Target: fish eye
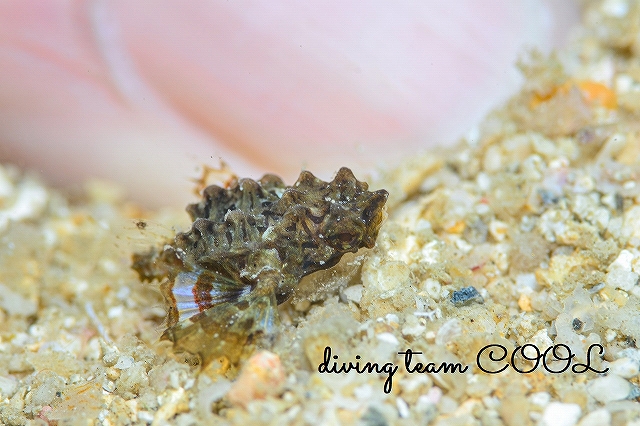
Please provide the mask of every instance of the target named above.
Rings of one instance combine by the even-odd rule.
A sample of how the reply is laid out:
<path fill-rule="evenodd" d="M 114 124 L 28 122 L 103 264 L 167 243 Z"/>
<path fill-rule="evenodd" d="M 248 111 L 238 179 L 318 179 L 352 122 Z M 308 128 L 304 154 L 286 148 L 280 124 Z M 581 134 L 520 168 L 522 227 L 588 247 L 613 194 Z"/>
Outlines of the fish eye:
<path fill-rule="evenodd" d="M 347 250 L 352 248 L 357 237 L 353 234 L 348 232 L 342 232 L 328 236 L 329 244 L 335 248 L 344 249 L 342 250 Z"/>

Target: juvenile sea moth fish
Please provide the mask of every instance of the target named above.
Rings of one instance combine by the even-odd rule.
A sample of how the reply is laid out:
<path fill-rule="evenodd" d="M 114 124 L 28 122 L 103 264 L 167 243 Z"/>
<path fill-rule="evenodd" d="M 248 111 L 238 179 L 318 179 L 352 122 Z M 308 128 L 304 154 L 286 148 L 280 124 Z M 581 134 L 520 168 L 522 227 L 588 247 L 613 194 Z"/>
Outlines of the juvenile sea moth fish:
<path fill-rule="evenodd" d="M 235 363 L 252 344 L 273 335 L 278 321 L 277 305 L 289 299 L 302 277 L 335 265 L 345 253 L 373 247 L 384 217 L 384 206 L 389 194 L 385 190 L 369 191 L 367 183 L 358 181 L 349 168 L 341 168 L 331 182 L 322 181 L 307 171 L 303 171 L 294 185 L 287 187 L 276 175 L 266 175 L 259 180 L 241 179 L 232 183 L 228 189 L 213 185 L 206 188 L 201 201 L 186 207 L 193 223 L 190 231 L 177 234 L 172 242 L 143 254 L 134 254 L 132 266 L 142 281 L 159 280 L 162 294 L 168 305 L 167 329 L 160 338 L 172 341 L 175 349 L 199 355 L 204 364 L 223 356 Z"/>

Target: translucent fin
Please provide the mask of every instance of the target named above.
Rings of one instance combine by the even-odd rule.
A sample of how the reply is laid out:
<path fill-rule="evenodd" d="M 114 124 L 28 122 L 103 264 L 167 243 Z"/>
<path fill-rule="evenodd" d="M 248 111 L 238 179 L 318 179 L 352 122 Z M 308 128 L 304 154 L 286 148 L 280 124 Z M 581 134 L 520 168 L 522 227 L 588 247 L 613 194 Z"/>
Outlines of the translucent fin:
<path fill-rule="evenodd" d="M 176 351 L 185 351 L 199 355 L 204 365 L 223 356 L 228 358 L 233 363 L 237 362 L 244 353 L 250 354 L 260 342 L 273 336 L 278 320 L 277 306 L 274 292 L 270 290 L 266 292 L 253 291 L 240 297 L 237 301 L 223 303 L 181 321 L 166 330 L 160 339 L 173 341 Z"/>
<path fill-rule="evenodd" d="M 124 219 L 117 221 L 113 226 L 114 232 L 118 237 L 118 245 L 121 249 L 122 253 L 127 255 L 132 252 L 143 252 L 148 251 L 151 246 L 157 245 L 158 241 L 173 241 L 176 232 L 176 228 L 159 222 L 146 219 Z M 184 228 L 184 223 L 177 228 Z"/>
<path fill-rule="evenodd" d="M 169 303 L 174 303 L 177 316 L 173 323 L 184 320 L 222 303 L 233 302 L 250 292 L 251 286 L 242 283 L 219 274 L 205 270 L 180 272 L 176 277 L 172 285 L 162 291 Z"/>

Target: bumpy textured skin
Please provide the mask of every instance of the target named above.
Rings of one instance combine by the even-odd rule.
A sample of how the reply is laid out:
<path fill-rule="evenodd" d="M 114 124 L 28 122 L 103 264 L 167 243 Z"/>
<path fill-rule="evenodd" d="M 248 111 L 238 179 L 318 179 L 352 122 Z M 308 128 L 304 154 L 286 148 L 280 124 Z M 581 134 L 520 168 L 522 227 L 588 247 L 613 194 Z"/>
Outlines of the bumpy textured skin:
<path fill-rule="evenodd" d="M 341 168 L 332 182 L 324 182 L 305 170 L 293 186 L 287 188 L 279 177 L 268 174 L 258 181 L 242 178 L 227 189 L 216 186 L 207 187 L 200 202 L 186 208 L 193 221 L 192 230 L 177 235 L 172 243 L 165 245 L 161 251 L 153 250 L 148 253 L 134 255 L 133 267 L 144 281 L 161 280 L 163 294 L 169 305 L 168 329 L 162 337 L 174 341 L 175 347 L 199 354 L 205 362 L 223 355 L 233 359 L 239 356 L 236 352 L 257 334 L 268 334 L 277 319 L 276 304 L 287 301 L 301 278 L 313 272 L 334 266 L 346 252 L 355 252 L 362 247 L 373 247 L 384 216 L 383 209 L 389 193 L 384 190 L 369 192 L 367 183 L 358 181 L 348 168 Z M 177 281 L 193 294 L 193 305 L 198 313 L 183 319 L 180 306 L 176 305 Z"/>

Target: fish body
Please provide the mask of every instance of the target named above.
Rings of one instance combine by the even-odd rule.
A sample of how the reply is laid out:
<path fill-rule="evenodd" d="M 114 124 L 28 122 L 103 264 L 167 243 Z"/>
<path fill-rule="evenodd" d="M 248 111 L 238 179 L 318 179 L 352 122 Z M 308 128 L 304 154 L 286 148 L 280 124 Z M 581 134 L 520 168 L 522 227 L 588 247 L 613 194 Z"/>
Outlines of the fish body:
<path fill-rule="evenodd" d="M 346 252 L 357 252 L 362 247 L 373 247 L 384 216 L 384 207 L 388 194 L 386 190 L 368 191 L 367 183 L 358 181 L 348 168 L 341 168 L 331 182 L 322 181 L 305 170 L 293 186 L 286 186 L 278 176 L 266 175 L 259 180 L 241 179 L 224 188 L 213 185 L 206 188 L 201 201 L 186 208 L 194 223 L 188 232 L 178 234 L 161 249 L 153 249 L 146 253 L 134 255 L 133 266 L 143 281 L 160 280 L 162 293 L 168 305 L 167 329 L 161 337 L 173 342 L 176 349 L 198 354 L 205 364 L 224 355 L 233 362 L 239 358 L 248 344 L 272 335 L 278 322 L 277 305 L 288 300 L 303 277 L 314 272 L 334 266 Z"/>

